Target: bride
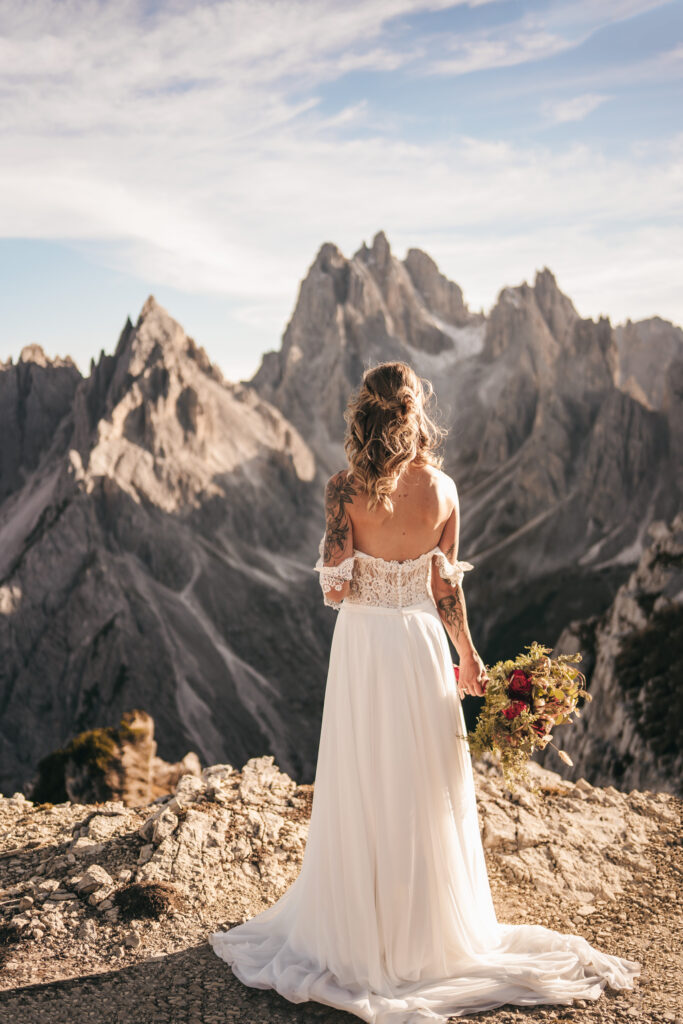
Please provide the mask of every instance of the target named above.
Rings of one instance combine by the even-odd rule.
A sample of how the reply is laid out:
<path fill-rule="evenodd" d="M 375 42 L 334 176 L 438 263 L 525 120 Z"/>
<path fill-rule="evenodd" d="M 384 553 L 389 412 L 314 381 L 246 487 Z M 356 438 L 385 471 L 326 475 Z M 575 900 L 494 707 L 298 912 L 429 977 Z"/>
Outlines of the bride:
<path fill-rule="evenodd" d="M 505 1005 L 567 1004 L 576 999 L 597 999 L 608 982 L 613 988 L 632 988 L 641 964 L 596 950 L 581 936 L 556 932 L 540 925 L 502 924 L 495 915 L 483 851 L 461 697 L 484 692 L 488 677 L 469 630 L 461 580 L 472 564 L 457 560 L 460 520 L 456 484 L 441 471 L 436 449 L 444 433 L 427 414 L 432 387 L 403 362 L 387 362 L 365 371 L 360 389 L 347 403 L 345 448 L 349 465 L 329 480 L 325 492 L 326 525 L 317 566 L 325 603 L 338 610 L 331 646 L 308 839 L 299 876 L 277 902 L 244 923 L 209 936 L 212 947 L 246 986 L 275 989 L 294 1004 L 312 1000 L 346 1011 L 374 1024 L 418 1024 Z M 446 633 L 451 637 L 460 661 L 459 683 L 455 678 Z"/>

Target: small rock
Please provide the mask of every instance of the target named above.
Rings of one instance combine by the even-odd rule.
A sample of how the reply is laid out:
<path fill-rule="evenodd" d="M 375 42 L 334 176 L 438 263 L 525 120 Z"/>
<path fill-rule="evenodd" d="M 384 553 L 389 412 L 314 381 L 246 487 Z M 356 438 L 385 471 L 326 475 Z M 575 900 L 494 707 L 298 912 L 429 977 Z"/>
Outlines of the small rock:
<path fill-rule="evenodd" d="M 85 854 L 98 855 L 105 850 L 105 844 L 97 842 L 85 836 L 80 836 L 73 840 L 69 846 L 69 851 L 76 855 Z"/>
<path fill-rule="evenodd" d="M 31 923 L 31 918 L 25 914 L 20 915 L 16 915 L 11 918 L 11 924 L 17 927 L 22 930 L 28 927 Z"/>
<path fill-rule="evenodd" d="M 176 787 L 175 792 L 176 798 L 187 805 L 195 801 L 203 793 L 205 786 L 203 779 L 191 774 L 185 774 L 180 779 Z"/>
<path fill-rule="evenodd" d="M 38 891 L 42 893 L 48 893 L 56 890 L 60 888 L 60 882 L 55 879 L 48 878 L 40 881 L 37 887 Z"/>
<path fill-rule="evenodd" d="M 99 889 L 107 887 L 112 887 L 114 883 L 107 871 L 97 864 L 92 864 L 80 878 L 76 885 L 77 892 L 81 895 L 87 895 L 92 893 Z"/>
<path fill-rule="evenodd" d="M 146 863 L 150 860 L 153 855 L 154 851 L 154 845 L 150 843 L 143 846 L 140 850 L 138 858 L 138 863 L 142 865 Z"/>
<path fill-rule="evenodd" d="M 87 918 L 80 926 L 77 933 L 79 937 L 90 942 L 97 940 L 97 928 L 94 921 L 90 918 Z"/>
<path fill-rule="evenodd" d="M 147 820 L 139 830 L 139 834 L 144 838 L 150 840 L 154 846 L 159 845 L 164 839 L 175 831 L 179 821 L 178 817 L 172 810 L 167 807 L 163 807 Z"/>
<path fill-rule="evenodd" d="M 140 936 L 134 931 L 130 931 L 124 934 L 123 939 L 124 945 L 128 948 L 136 948 L 140 945 L 141 941 Z"/>
<path fill-rule="evenodd" d="M 88 824 L 87 831 L 88 838 L 98 842 L 108 841 L 125 829 L 127 825 L 127 819 L 124 813 L 115 813 L 106 815 L 96 815 L 91 818 Z"/>
<path fill-rule="evenodd" d="M 18 906 L 18 909 L 23 911 L 31 908 L 34 904 L 34 899 L 29 896 L 25 896 L 20 899 Z"/>

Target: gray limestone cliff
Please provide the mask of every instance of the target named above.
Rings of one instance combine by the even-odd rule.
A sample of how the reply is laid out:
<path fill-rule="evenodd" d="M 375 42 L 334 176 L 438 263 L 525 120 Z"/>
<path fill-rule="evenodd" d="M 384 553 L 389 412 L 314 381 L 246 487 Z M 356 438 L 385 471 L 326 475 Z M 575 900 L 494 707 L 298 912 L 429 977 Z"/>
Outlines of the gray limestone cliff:
<path fill-rule="evenodd" d="M 11 360 L 0 364 L 0 503 L 10 494 L 17 490 L 36 467 L 52 439 L 57 426 L 70 408 L 81 375 L 71 358 L 48 358 L 40 345 L 34 344 L 24 346 L 16 363 Z"/>
<path fill-rule="evenodd" d="M 569 727 L 560 727 L 561 743 L 575 763 L 572 769 L 556 762 L 549 747 L 537 757 L 539 762 L 570 778 L 582 773 L 600 785 L 613 784 L 622 789 L 635 788 L 665 790 L 683 796 L 683 511 L 669 524 L 659 521 L 650 524 L 647 544 L 634 571 L 620 588 L 603 615 L 569 623 L 559 637 L 554 654 L 580 650 L 592 700 L 582 708 L 581 717 Z"/>
<path fill-rule="evenodd" d="M 292 424 L 250 386 L 228 383 L 184 330 L 150 296 L 136 324 L 126 323 L 113 356 L 103 355 L 87 379 L 79 380 L 32 473 L 0 504 L 0 788 L 25 786 L 39 760 L 75 733 L 101 725 L 132 705 L 155 714 L 162 756 L 172 762 L 194 748 L 206 762 L 273 751 L 285 767 L 308 779 L 314 770 L 330 624 L 319 601 L 317 579 L 309 564 L 319 528 L 320 487 L 313 454 Z"/>

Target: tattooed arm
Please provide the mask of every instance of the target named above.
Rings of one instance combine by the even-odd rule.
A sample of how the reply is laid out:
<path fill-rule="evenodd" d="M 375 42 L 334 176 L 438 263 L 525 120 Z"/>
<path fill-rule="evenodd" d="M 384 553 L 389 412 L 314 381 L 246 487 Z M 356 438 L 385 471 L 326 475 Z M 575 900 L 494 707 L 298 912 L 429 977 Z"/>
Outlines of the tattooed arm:
<path fill-rule="evenodd" d="M 461 692 L 477 695 L 482 695 L 484 691 L 483 682 L 486 677 L 486 669 L 474 645 L 468 625 L 464 594 L 461 583 L 453 584 L 440 576 L 436 555 L 432 561 L 432 576 L 431 583 L 433 596 L 442 622 L 459 655 L 460 667 L 460 688 Z M 459 507 L 456 490 L 452 512 L 444 527 L 439 545 L 449 561 L 456 561 L 459 541 Z"/>
<path fill-rule="evenodd" d="M 343 470 L 331 477 L 326 484 L 325 493 L 325 536 L 323 552 L 323 564 L 327 566 L 339 565 L 343 561 L 353 555 L 354 549 L 352 525 L 346 506 L 351 503 L 356 491 L 348 479 L 347 471 Z M 349 594 L 350 581 L 346 580 L 341 590 L 325 590 L 326 596 L 335 601 L 340 601 Z"/>

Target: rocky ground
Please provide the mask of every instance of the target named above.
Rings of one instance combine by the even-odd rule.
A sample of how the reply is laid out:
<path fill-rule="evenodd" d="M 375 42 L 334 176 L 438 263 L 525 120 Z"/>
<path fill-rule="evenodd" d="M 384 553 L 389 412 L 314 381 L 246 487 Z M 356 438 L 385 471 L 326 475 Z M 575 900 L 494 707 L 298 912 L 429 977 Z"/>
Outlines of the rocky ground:
<path fill-rule="evenodd" d="M 103 1021 L 125 1024 L 272 1024 L 277 1021 L 350 1021 L 357 1018 L 315 1003 L 291 1004 L 273 991 L 245 988 L 207 944 L 207 933 L 245 920 L 278 898 L 298 875 L 305 843 L 314 787 L 296 784 L 267 757 L 249 759 L 240 772 L 221 764 L 181 778 L 174 793 L 137 808 L 113 800 L 93 805 L 33 803 L 20 794 L 0 798 L 0 1020 L 9 1024 L 78 1024 Z M 681 930 L 683 923 L 682 801 L 670 794 L 595 788 L 580 778 L 575 784 L 533 764 L 536 791 L 507 792 L 493 763 L 476 764 L 476 781 L 483 840 L 499 919 L 505 922 L 533 922 L 582 935 L 603 950 L 641 961 L 644 971 L 633 992 L 605 992 L 597 1002 L 532 1008 L 505 1007 L 460 1020 L 507 1022 L 570 1020 L 606 1024 L 619 1021 L 683 1022 Z"/>

